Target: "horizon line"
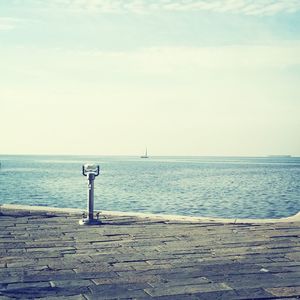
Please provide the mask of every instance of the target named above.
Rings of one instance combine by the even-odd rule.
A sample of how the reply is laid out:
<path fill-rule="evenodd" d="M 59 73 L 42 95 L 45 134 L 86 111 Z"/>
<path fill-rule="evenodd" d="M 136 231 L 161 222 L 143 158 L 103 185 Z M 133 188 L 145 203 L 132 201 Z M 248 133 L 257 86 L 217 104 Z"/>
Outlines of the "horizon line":
<path fill-rule="evenodd" d="M 255 155 L 224 155 L 220 154 L 204 155 L 203 154 L 199 155 L 193 154 L 195 155 L 186 155 L 182 154 L 178 155 L 174 154 L 170 155 L 162 155 L 159 154 L 155 155 L 150 155 L 149 158 L 154 157 L 243 157 L 247 157 L 278 158 L 300 158 L 300 154 L 295 155 L 285 154 L 275 154 Z M 10 154 L 4 153 L 0 153 L 0 156 L 82 156 L 99 157 L 103 156 L 108 157 L 136 157 L 140 158 L 140 154 L 74 154 L 66 153 L 68 154 L 52 153 L 45 153 L 41 154 L 31 153 L 16 153 Z"/>

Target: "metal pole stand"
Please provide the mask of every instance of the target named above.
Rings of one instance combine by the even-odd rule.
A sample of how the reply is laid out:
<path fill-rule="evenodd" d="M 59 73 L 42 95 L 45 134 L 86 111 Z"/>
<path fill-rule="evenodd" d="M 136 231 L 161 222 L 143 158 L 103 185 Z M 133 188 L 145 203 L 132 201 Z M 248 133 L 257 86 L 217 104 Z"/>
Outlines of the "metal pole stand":
<path fill-rule="evenodd" d="M 97 214 L 97 219 L 94 219 L 94 183 L 95 177 L 99 175 L 99 171 L 100 171 L 99 165 L 95 166 L 96 165 L 92 165 L 85 164 L 82 168 L 82 174 L 87 177 L 88 181 L 87 200 L 87 217 L 83 216 L 83 217 L 79 222 L 80 225 L 98 225 L 102 223 L 99 219 L 99 214 Z"/>

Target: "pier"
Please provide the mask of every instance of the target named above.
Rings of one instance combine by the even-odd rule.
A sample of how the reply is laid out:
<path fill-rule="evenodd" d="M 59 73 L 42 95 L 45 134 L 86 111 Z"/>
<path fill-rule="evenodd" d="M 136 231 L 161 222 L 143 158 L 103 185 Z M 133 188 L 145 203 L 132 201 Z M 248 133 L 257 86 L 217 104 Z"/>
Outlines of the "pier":
<path fill-rule="evenodd" d="M 220 219 L 141 215 L 104 212 L 100 213 L 102 224 L 94 226 L 79 226 L 78 221 L 81 217 L 81 211 L 40 207 L 0 205 L 0 299 L 86 299 L 206 299 L 300 299 L 300 215 L 285 219 L 275 220 L 224 220 Z"/>

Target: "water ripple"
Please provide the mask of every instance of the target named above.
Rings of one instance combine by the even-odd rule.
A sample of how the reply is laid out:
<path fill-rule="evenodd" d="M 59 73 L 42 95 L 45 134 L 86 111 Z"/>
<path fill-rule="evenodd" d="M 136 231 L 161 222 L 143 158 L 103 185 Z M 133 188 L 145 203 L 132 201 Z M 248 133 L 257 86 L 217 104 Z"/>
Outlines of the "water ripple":
<path fill-rule="evenodd" d="M 101 175 L 95 180 L 95 209 L 106 210 L 129 211 L 199 216 L 269 218 L 274 217 L 285 217 L 299 212 L 300 194 L 300 158 L 228 158 L 166 157 L 152 158 L 147 160 L 131 157 L 89 157 L 67 156 L 0 156 L 2 167 L 0 171 L 0 203 L 30 204 L 63 207 L 86 208 L 86 179 L 81 174 L 81 165 L 87 161 L 101 165 Z"/>

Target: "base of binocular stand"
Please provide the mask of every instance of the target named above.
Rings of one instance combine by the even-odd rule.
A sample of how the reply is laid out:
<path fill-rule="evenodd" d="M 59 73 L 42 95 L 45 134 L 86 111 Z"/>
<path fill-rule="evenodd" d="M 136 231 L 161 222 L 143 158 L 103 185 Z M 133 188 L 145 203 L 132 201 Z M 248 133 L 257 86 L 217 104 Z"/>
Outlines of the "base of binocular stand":
<path fill-rule="evenodd" d="M 79 224 L 82 225 L 100 225 L 101 223 L 101 221 L 97 219 L 91 219 L 85 218 L 80 220 L 79 219 Z"/>

